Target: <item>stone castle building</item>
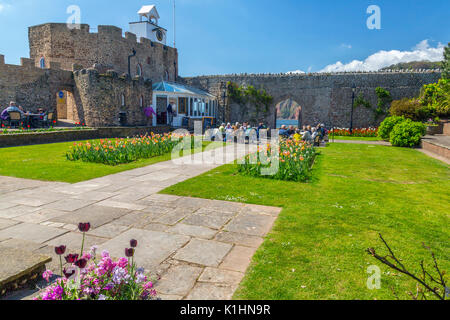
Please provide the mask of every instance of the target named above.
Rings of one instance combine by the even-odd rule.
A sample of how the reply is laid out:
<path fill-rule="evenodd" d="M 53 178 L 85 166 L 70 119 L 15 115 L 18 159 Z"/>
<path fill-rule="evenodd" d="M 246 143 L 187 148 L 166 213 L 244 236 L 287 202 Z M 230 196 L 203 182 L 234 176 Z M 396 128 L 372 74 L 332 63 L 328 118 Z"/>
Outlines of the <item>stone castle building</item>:
<path fill-rule="evenodd" d="M 268 111 L 255 120 L 262 120 L 273 126 L 277 117 L 277 104 L 288 99 L 295 101 L 302 109 L 298 112 L 300 124 L 314 124 L 321 122 L 331 126 L 348 127 L 350 121 L 352 86 L 356 85 L 358 89 L 372 104 L 376 105 L 375 87 L 382 87 L 390 90 L 394 99 L 416 96 L 423 85 L 435 82 L 440 78 L 440 71 L 387 72 L 330 74 L 310 74 L 294 75 L 284 74 L 204 76 L 184 79 L 178 76 L 178 50 L 166 45 L 166 30 L 158 25 L 159 15 L 155 6 L 145 6 L 139 11 L 140 21 L 130 23 L 130 32 L 123 33 L 122 29 L 112 26 L 101 26 L 94 32 L 89 25 L 83 24 L 76 28 L 69 28 L 67 24 L 51 23 L 29 27 L 30 58 L 21 58 L 21 66 L 5 64 L 4 56 L 0 54 L 0 107 L 5 108 L 12 99 L 26 110 L 35 111 L 40 107 L 57 112 L 58 119 L 80 122 L 92 127 L 120 125 L 119 115 L 125 115 L 127 125 L 147 125 L 143 110 L 145 106 L 152 104 L 162 112 L 169 103 L 175 104 L 175 112 L 183 114 L 177 123 L 181 125 L 183 117 L 201 118 L 205 116 L 213 116 L 219 121 L 233 122 L 251 120 L 251 111 L 243 118 L 238 106 L 229 101 L 226 92 L 226 83 L 231 81 L 241 85 L 254 85 L 257 89 L 264 88 L 274 99 Z M 158 91 L 154 97 L 154 85 L 161 81 L 186 85 L 186 96 L 160 96 L 169 93 Z M 381 119 L 374 119 L 371 111 L 364 108 L 356 108 L 354 126 L 365 127 L 378 124 Z M 189 88 L 198 88 L 207 99 L 197 98 L 190 93 L 199 91 Z"/>

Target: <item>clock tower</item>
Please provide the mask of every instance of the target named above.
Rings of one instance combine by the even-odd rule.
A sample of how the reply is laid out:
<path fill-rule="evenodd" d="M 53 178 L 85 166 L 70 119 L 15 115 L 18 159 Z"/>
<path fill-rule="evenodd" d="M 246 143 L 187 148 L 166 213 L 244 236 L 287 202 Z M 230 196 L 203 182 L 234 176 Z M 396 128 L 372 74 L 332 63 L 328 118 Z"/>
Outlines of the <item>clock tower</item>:
<path fill-rule="evenodd" d="M 163 28 L 158 25 L 158 21 L 160 17 L 157 10 L 155 5 L 148 5 L 142 7 L 138 12 L 140 18 L 140 22 L 130 22 L 130 32 L 136 34 L 138 41 L 141 37 L 149 39 L 154 42 L 157 42 L 166 45 L 167 30 Z"/>

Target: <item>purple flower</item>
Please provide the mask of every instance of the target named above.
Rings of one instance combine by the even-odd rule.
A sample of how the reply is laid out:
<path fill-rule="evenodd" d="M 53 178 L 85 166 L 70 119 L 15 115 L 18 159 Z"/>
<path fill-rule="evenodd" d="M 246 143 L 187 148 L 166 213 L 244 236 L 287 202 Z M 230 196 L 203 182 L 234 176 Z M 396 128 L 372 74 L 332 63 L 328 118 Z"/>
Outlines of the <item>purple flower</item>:
<path fill-rule="evenodd" d="M 76 271 L 76 270 L 72 268 L 70 269 L 64 269 L 63 272 L 66 278 L 68 279 L 74 275 Z"/>
<path fill-rule="evenodd" d="M 132 248 L 136 248 L 138 244 L 138 241 L 134 239 L 130 240 L 130 245 Z"/>
<path fill-rule="evenodd" d="M 75 263 L 78 259 L 79 255 L 77 254 L 69 254 L 69 255 L 65 257 L 66 262 L 69 263 Z"/>
<path fill-rule="evenodd" d="M 134 249 L 132 248 L 127 248 L 126 250 L 125 248 L 125 253 L 126 257 L 133 257 L 134 255 Z"/>
<path fill-rule="evenodd" d="M 82 232 L 87 232 L 89 231 L 91 226 L 90 223 L 79 223 L 78 227 L 81 233 Z"/>
<path fill-rule="evenodd" d="M 58 255 L 62 255 L 64 254 L 66 250 L 66 246 L 62 245 L 58 247 L 55 247 L 55 253 Z"/>
<path fill-rule="evenodd" d="M 85 268 L 87 264 L 87 260 L 85 259 L 79 259 L 81 260 L 77 260 L 75 263 L 75 265 L 81 269 L 84 269 Z"/>
<path fill-rule="evenodd" d="M 103 300 L 101 301 L 106 300 L 107 297 L 106 296 L 101 294 L 100 296 L 99 294 L 98 300 Z"/>
<path fill-rule="evenodd" d="M 117 266 L 113 271 L 112 281 L 116 284 L 119 284 L 123 282 L 128 283 L 130 276 L 127 272 L 128 271 Z"/>

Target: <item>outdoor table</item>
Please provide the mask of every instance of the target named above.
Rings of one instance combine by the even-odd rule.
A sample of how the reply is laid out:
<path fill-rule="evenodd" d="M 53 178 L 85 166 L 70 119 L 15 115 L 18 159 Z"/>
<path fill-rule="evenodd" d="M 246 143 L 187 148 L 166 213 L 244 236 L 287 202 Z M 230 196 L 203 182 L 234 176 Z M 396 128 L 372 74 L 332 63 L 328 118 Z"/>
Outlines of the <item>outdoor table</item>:
<path fill-rule="evenodd" d="M 45 115 L 43 114 L 38 114 L 26 113 L 23 115 L 25 119 L 24 123 L 27 127 L 28 125 L 31 127 L 36 128 L 38 120 L 43 120 Z"/>

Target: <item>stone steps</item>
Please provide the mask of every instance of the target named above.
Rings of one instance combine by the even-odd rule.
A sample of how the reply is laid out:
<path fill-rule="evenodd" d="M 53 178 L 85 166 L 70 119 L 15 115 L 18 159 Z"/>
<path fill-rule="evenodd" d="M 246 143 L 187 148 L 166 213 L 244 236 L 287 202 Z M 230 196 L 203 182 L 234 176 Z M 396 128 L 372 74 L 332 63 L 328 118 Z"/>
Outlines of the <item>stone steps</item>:
<path fill-rule="evenodd" d="M 45 264 L 51 262 L 52 258 L 44 255 L 29 251 L 0 245 L 0 271 L 0 299 L 6 295 L 18 290 L 23 289 L 35 283 L 41 279 L 42 274 L 45 270 Z"/>
<path fill-rule="evenodd" d="M 425 136 L 422 141 L 422 149 L 426 151 L 448 160 L 449 162 L 450 160 L 450 136 L 448 135 L 435 135 L 431 136 Z"/>

